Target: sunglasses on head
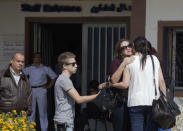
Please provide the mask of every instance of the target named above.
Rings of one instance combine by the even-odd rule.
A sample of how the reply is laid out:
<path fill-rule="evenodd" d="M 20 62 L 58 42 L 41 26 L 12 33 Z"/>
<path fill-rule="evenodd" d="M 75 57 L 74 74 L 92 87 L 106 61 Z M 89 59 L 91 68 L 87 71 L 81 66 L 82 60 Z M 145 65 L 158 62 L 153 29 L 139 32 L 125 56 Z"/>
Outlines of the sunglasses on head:
<path fill-rule="evenodd" d="M 119 49 L 123 50 L 128 48 L 132 48 L 133 46 L 133 44 L 131 43 L 126 46 L 123 46 Z"/>
<path fill-rule="evenodd" d="M 73 67 L 78 64 L 75 62 L 72 63 L 66 63 L 66 65 L 72 65 Z"/>

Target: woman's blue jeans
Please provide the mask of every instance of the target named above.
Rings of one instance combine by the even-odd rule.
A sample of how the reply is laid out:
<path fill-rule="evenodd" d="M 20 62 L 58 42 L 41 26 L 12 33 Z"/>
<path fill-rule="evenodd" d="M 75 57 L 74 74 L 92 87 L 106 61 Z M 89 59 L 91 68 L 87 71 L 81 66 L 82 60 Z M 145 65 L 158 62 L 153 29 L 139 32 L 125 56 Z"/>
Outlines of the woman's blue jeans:
<path fill-rule="evenodd" d="M 131 131 L 158 131 L 158 129 L 155 123 L 153 122 L 152 117 L 152 106 L 133 106 L 135 107 L 130 107 L 128 108 L 129 110 L 130 119 Z"/>
<path fill-rule="evenodd" d="M 159 128 L 158 131 L 171 131 L 171 129 L 168 129 L 164 130 Z"/>
<path fill-rule="evenodd" d="M 129 114 L 127 106 L 127 104 L 125 103 L 120 106 L 118 106 L 116 107 L 111 115 L 110 121 L 111 120 L 113 126 L 113 130 L 116 131 L 130 131 L 130 125 Z"/>

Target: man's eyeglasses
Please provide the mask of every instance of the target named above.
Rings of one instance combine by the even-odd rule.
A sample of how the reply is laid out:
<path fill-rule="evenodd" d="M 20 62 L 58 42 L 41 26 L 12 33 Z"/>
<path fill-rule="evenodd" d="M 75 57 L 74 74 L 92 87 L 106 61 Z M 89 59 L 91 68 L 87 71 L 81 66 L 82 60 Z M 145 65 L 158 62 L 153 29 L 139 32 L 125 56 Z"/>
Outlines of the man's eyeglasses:
<path fill-rule="evenodd" d="M 78 64 L 75 62 L 72 63 L 66 63 L 66 65 L 72 65 L 73 67 Z"/>
<path fill-rule="evenodd" d="M 130 44 L 126 46 L 123 46 L 119 49 L 123 50 L 128 48 L 132 48 L 133 46 L 133 44 L 131 42 Z"/>

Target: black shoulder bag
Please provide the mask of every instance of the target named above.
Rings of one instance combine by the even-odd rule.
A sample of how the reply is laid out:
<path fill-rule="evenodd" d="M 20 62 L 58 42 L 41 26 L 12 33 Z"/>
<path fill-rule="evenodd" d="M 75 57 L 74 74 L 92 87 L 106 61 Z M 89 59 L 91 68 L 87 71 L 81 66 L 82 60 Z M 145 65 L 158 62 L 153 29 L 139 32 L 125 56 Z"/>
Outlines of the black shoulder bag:
<path fill-rule="evenodd" d="M 100 94 L 93 100 L 93 103 L 96 104 L 100 111 L 104 112 L 105 114 L 107 111 L 108 117 L 109 119 L 111 115 L 113 110 L 114 110 L 115 107 L 117 103 L 117 100 L 116 100 L 118 93 L 114 94 L 114 93 L 111 88 L 113 87 L 103 87 L 101 90 Z"/>
<path fill-rule="evenodd" d="M 159 128 L 161 128 L 165 130 L 165 129 L 169 129 L 175 126 L 176 122 L 176 116 L 180 114 L 181 113 L 178 106 L 177 105 L 173 100 L 167 99 L 167 97 L 163 94 L 159 88 L 158 88 L 160 92 L 160 96 L 161 97 L 157 98 L 157 93 L 155 79 L 155 70 L 153 57 L 151 56 L 152 63 L 153 67 L 153 78 L 155 89 L 155 99 L 153 100 L 152 107 L 152 118 Z"/>

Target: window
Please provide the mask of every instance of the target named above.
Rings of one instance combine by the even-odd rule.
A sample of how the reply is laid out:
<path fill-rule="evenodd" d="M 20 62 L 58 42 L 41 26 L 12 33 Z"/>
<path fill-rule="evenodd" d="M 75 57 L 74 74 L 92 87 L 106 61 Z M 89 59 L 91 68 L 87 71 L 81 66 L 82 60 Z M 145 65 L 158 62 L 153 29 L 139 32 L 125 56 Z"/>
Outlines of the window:
<path fill-rule="evenodd" d="M 169 27 L 164 29 L 164 36 L 165 40 L 163 44 L 163 62 L 162 62 L 164 66 L 163 65 L 164 69 L 165 79 L 168 77 L 171 78 L 172 81 L 175 87 L 175 90 L 178 91 L 183 91 L 183 52 L 183 29 L 179 28 L 171 28 Z"/>

